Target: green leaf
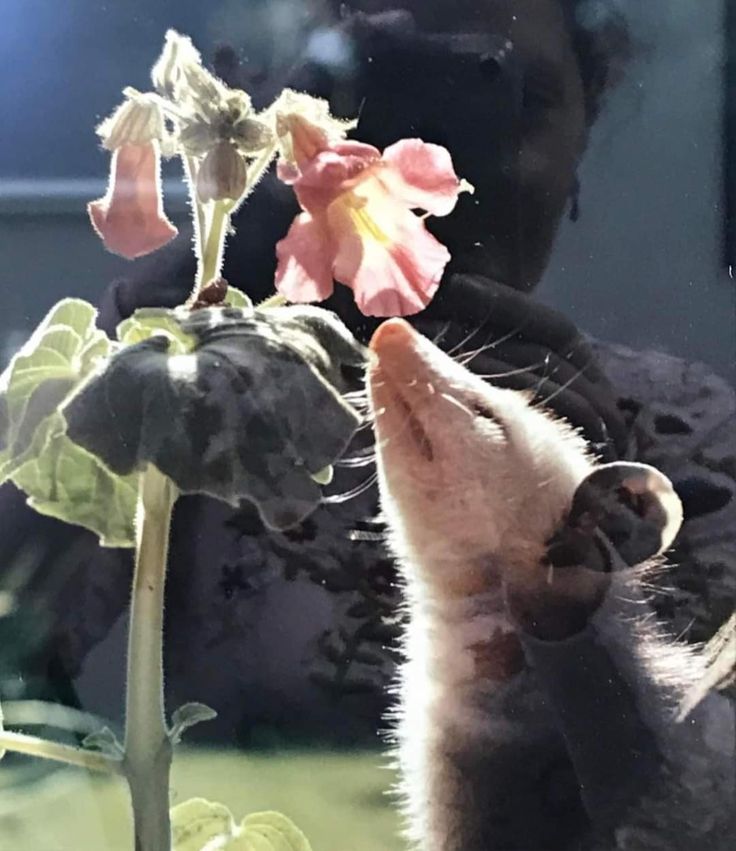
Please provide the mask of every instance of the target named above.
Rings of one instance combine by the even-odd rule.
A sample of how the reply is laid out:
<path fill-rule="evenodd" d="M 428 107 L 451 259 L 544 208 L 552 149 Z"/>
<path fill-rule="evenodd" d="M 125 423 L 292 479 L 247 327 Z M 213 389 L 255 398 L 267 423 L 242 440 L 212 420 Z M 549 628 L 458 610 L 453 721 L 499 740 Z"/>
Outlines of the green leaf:
<path fill-rule="evenodd" d="M 253 304 L 250 298 L 242 291 L 228 284 L 227 292 L 224 300 L 226 305 L 243 309 L 252 308 Z"/>
<path fill-rule="evenodd" d="M 124 756 L 124 750 L 122 745 L 113 732 L 108 727 L 104 727 L 98 731 L 91 733 L 85 737 L 82 743 L 83 747 L 100 751 L 110 757 L 116 759 L 122 759 Z"/>
<path fill-rule="evenodd" d="M 311 851 L 311 846 L 306 837 L 293 822 L 281 813 L 273 811 L 266 811 L 249 815 L 242 821 L 241 825 L 246 835 L 251 836 L 259 835 L 269 840 L 274 851 Z"/>
<path fill-rule="evenodd" d="M 133 315 L 119 324 L 116 329 L 116 335 L 121 342 L 126 345 L 133 345 L 153 337 L 164 336 L 169 342 L 168 352 L 173 355 L 188 353 L 194 349 L 197 339 L 184 331 L 181 323 L 187 318 L 188 310 L 172 310 L 161 308 L 143 308 L 135 311 Z"/>
<path fill-rule="evenodd" d="M 226 806 L 195 797 L 178 805 L 171 810 L 172 841 L 173 851 L 199 851 L 216 838 L 232 836 L 235 827 L 233 817 Z M 217 844 L 220 849 L 226 846 Z"/>
<path fill-rule="evenodd" d="M 10 479 L 28 495 L 28 504 L 41 513 L 84 526 L 97 534 L 106 546 L 134 546 L 133 520 L 136 506 L 137 476 L 117 476 L 98 458 L 71 441 L 66 434 L 66 422 L 59 410 L 98 370 L 112 351 L 112 344 L 95 325 L 96 311 L 89 303 L 76 299 L 65 299 L 54 306 L 7 368 L 0 378 L 0 483 Z"/>
<path fill-rule="evenodd" d="M 217 717 L 217 712 L 210 707 L 204 704 L 196 702 L 192 702 L 183 705 L 174 711 L 172 715 L 172 724 L 168 735 L 173 745 L 180 742 L 183 732 L 187 729 L 201 722 L 211 720 Z"/>
<path fill-rule="evenodd" d="M 284 814 L 269 811 L 248 815 L 238 827 L 229 811 L 225 806 L 200 799 L 192 799 L 173 808 L 171 812 L 172 823 L 173 851 L 200 851 L 210 843 L 220 851 L 312 851 L 311 846 L 302 832 Z"/>
<path fill-rule="evenodd" d="M 319 485 L 326 486 L 332 482 L 334 474 L 334 469 L 332 465 L 328 465 L 316 473 L 311 474 L 311 478 Z"/>

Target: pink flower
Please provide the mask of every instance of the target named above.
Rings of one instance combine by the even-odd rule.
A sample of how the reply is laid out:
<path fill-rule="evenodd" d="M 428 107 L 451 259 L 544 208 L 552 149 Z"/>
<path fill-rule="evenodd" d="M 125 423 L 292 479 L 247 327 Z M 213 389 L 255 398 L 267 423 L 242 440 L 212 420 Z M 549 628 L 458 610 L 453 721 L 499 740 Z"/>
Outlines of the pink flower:
<path fill-rule="evenodd" d="M 333 279 L 353 289 L 358 307 L 364 315 L 381 316 L 410 315 L 423 309 L 433 298 L 450 255 L 448 250 L 427 231 L 422 218 L 412 211 L 417 208 L 438 216 L 450 214 L 464 186 L 455 173 L 447 149 L 415 139 L 403 140 L 381 151 L 357 141 L 340 141 L 319 146 L 298 119 L 291 128 L 294 162 L 281 161 L 277 170 L 282 181 L 293 185 L 303 212 L 295 218 L 286 237 L 277 244 L 276 288 L 292 302 L 322 301 L 334 291 Z"/>
<path fill-rule="evenodd" d="M 153 252 L 174 238 L 178 232 L 165 215 L 163 210 L 159 169 L 159 152 L 155 140 L 142 144 L 124 144 L 114 150 L 112 159 L 110 181 L 106 195 L 102 198 L 88 204 L 88 212 L 93 225 L 108 250 L 131 259 Z"/>

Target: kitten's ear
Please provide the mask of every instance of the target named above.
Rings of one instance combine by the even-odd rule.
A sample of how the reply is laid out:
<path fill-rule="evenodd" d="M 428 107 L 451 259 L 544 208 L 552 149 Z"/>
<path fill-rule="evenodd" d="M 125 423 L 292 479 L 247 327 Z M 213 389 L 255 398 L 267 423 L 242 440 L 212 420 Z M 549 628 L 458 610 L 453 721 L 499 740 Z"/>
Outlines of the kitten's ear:
<path fill-rule="evenodd" d="M 574 495 L 567 525 L 581 531 L 593 531 L 597 527 L 607 536 L 626 564 L 633 566 L 668 549 L 680 528 L 683 517 L 682 505 L 669 479 L 654 468 L 644 464 L 616 462 L 598 467 L 579 485 Z"/>

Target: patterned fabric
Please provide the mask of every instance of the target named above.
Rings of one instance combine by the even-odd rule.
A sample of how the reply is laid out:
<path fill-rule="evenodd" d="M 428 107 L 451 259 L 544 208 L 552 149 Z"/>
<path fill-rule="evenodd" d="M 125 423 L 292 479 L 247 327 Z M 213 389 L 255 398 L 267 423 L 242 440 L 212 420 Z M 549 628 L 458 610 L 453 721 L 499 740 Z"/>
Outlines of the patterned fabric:
<path fill-rule="evenodd" d="M 629 420 L 633 452 L 639 460 L 657 467 L 671 479 L 683 503 L 685 519 L 668 559 L 672 566 L 659 582 L 662 591 L 654 600 L 659 615 L 672 626 L 673 631 L 695 641 L 708 640 L 736 608 L 736 392 L 704 364 L 692 363 L 655 351 L 635 351 L 628 348 L 597 343 L 594 347 L 596 355 L 619 394 L 619 405 Z"/>

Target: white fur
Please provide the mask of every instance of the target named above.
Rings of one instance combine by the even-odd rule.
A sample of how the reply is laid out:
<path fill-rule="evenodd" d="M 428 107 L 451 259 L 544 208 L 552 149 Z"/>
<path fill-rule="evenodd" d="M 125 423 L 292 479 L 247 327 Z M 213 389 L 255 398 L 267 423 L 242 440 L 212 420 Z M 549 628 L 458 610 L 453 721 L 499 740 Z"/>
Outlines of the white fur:
<path fill-rule="evenodd" d="M 498 743 L 524 739 L 527 720 L 536 713 L 539 732 L 554 724 L 540 708 L 529 673 L 522 671 L 506 683 L 484 677 L 477 670 L 473 647 L 515 629 L 506 612 L 502 586 L 511 577 L 538 570 L 549 538 L 559 528 L 579 484 L 595 467 L 584 440 L 565 423 L 532 406 L 525 394 L 493 387 L 460 366 L 420 336 L 395 327 L 374 345 L 380 360 L 371 373 L 370 391 L 377 429 L 377 462 L 383 513 L 390 525 L 390 544 L 401 565 L 409 623 L 404 644 L 405 661 L 400 673 L 396 736 L 409 833 L 423 851 L 464 851 L 452 837 L 460 831 L 462 815 L 452 808 L 465 778 L 456 776 L 444 757 L 446 746 L 489 751 Z M 681 693 L 684 669 L 696 679 L 703 673 L 696 652 L 670 647 L 646 621 L 647 610 L 639 589 L 633 595 L 630 622 L 618 622 L 616 641 L 634 659 L 658 685 L 672 683 L 674 699 Z M 631 571 L 621 577 L 617 595 L 640 588 L 638 573 Z M 504 709 L 510 699 L 524 711 L 510 719 Z M 493 413 L 493 419 L 477 414 L 477 406 Z"/>

